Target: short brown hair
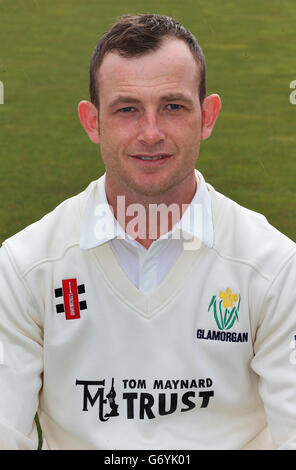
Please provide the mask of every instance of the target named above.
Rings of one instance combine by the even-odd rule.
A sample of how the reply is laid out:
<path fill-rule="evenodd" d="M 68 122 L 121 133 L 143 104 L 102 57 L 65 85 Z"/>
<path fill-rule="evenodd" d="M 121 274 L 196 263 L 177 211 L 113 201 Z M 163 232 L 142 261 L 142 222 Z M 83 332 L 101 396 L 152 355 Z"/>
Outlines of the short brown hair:
<path fill-rule="evenodd" d="M 141 14 L 136 16 L 130 15 L 124 15 L 120 17 L 102 37 L 96 46 L 91 57 L 89 72 L 89 90 L 91 102 L 98 108 L 99 104 L 98 89 L 96 77 L 96 73 L 102 62 L 105 55 L 110 51 L 114 50 L 124 57 L 133 57 L 157 50 L 165 37 L 175 37 L 181 39 L 187 43 L 194 57 L 200 68 L 199 97 L 201 105 L 206 95 L 206 67 L 203 53 L 194 35 L 181 24 L 171 17 L 154 14 Z"/>

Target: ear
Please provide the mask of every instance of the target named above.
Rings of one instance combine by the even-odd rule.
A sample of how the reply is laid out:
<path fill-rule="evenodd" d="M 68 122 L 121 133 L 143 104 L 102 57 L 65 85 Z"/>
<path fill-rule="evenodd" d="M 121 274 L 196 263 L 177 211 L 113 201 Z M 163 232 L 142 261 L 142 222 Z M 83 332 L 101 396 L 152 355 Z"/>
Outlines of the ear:
<path fill-rule="evenodd" d="M 201 139 L 204 140 L 210 136 L 213 129 L 221 108 L 222 104 L 219 95 L 215 94 L 211 94 L 204 99 L 202 106 L 202 113 L 203 119 L 201 135 Z"/>
<path fill-rule="evenodd" d="M 78 108 L 78 112 L 80 121 L 85 130 L 89 137 L 92 142 L 98 144 L 100 143 L 99 133 L 98 110 L 91 102 L 83 100 L 79 103 Z"/>

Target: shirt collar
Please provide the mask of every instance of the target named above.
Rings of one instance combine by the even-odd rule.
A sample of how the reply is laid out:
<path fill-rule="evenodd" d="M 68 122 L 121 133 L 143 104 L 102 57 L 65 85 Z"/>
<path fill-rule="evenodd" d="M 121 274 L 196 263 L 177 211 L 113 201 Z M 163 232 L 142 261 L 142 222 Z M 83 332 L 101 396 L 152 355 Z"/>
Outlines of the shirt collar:
<path fill-rule="evenodd" d="M 96 181 L 90 185 L 83 211 L 80 230 L 80 249 L 88 249 L 96 247 L 116 238 L 121 238 L 129 240 L 133 240 L 131 236 L 126 233 L 114 216 L 113 211 L 107 200 L 105 189 L 105 174 Z M 182 238 L 191 242 L 196 239 L 211 248 L 213 245 L 213 229 L 211 203 L 211 199 L 204 179 L 202 175 L 199 171 L 195 170 L 197 185 L 196 192 L 190 204 L 177 224 L 175 224 L 171 231 L 161 236 L 160 239 L 169 238 Z"/>

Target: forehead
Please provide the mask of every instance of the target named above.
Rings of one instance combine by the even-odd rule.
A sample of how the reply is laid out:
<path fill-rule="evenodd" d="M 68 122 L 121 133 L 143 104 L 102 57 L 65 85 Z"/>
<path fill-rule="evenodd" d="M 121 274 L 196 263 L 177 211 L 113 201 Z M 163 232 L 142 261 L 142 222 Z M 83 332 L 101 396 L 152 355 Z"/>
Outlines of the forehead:
<path fill-rule="evenodd" d="M 117 93 L 132 92 L 153 92 L 181 91 L 198 92 L 198 87 L 199 67 L 191 51 L 186 43 L 182 40 L 174 38 L 168 38 L 162 44 L 158 50 L 150 52 L 144 55 L 127 58 L 120 56 L 118 52 L 112 51 L 105 56 L 97 74 L 100 101 L 109 99 Z"/>

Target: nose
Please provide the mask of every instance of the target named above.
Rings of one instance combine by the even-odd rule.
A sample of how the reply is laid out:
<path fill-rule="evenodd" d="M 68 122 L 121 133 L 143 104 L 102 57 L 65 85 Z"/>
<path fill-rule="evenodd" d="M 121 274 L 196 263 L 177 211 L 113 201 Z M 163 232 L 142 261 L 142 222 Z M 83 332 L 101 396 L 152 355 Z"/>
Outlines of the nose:
<path fill-rule="evenodd" d="M 157 143 L 161 142 L 165 139 L 165 135 L 160 126 L 159 117 L 153 112 L 147 112 L 141 119 L 140 125 L 140 129 L 138 135 L 138 140 L 143 144 L 154 145 Z"/>

